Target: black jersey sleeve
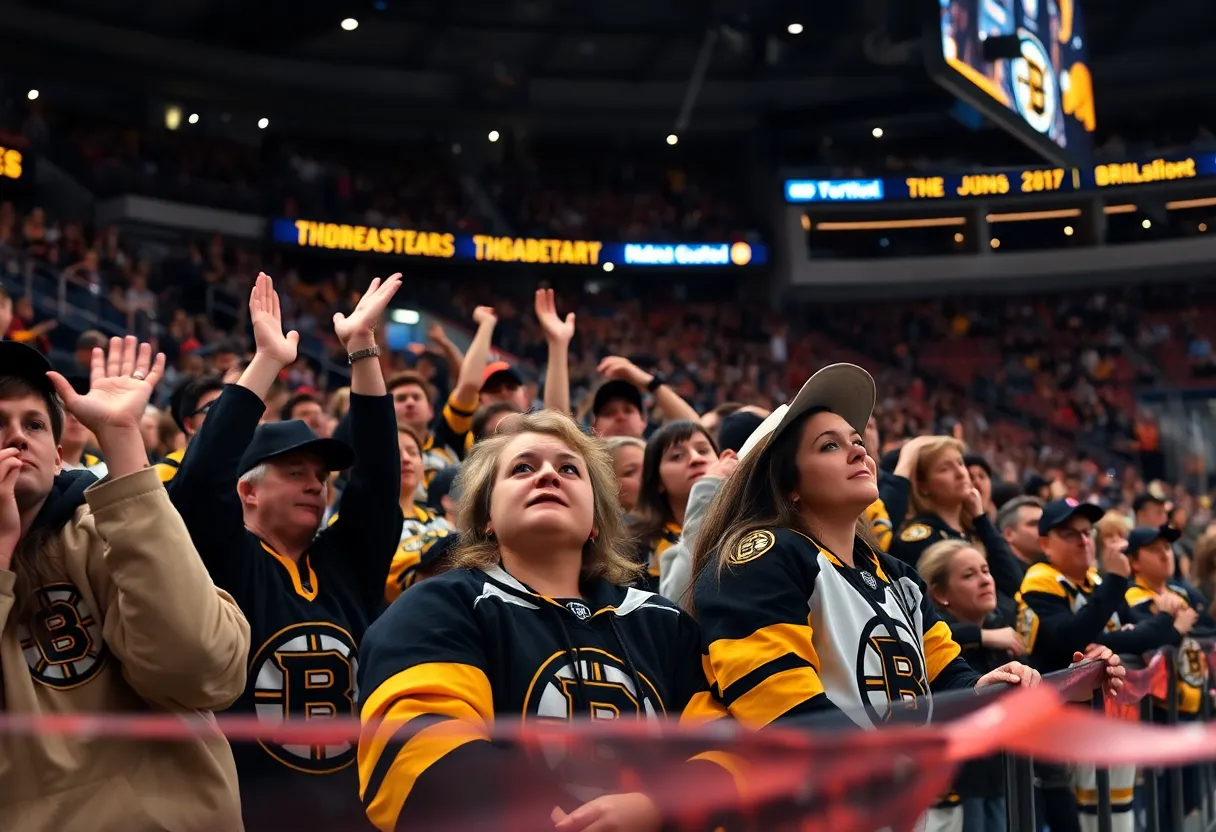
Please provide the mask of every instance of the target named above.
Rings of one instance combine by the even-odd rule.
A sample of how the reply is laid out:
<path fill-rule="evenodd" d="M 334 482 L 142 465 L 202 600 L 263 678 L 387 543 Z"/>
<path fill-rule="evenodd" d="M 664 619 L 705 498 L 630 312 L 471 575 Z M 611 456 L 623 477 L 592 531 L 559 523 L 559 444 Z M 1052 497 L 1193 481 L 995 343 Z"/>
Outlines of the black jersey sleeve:
<path fill-rule="evenodd" d="M 753 531 L 747 535 L 718 571 L 714 562 L 697 577 L 693 596 L 701 626 L 706 675 L 712 688 L 734 718 L 754 730 L 780 719 L 789 719 L 837 709 L 826 696 L 808 617 L 808 604 L 818 572 L 816 546 L 797 533 L 782 529 Z"/>
<path fill-rule="evenodd" d="M 240 590 L 248 553 L 242 504 L 237 491 L 241 460 L 252 439 L 265 408 L 263 400 L 245 387 L 229 383 L 215 401 L 198 433 L 194 436 L 176 473 L 166 485 L 171 501 L 187 526 L 192 540 L 211 576 L 219 587 L 235 592 Z"/>
<path fill-rule="evenodd" d="M 1062 669 L 1070 665 L 1074 652 L 1083 652 L 1089 644 L 1097 642 L 1111 618 L 1123 605 L 1128 582 L 1125 577 L 1109 574 L 1087 599 L 1087 603 L 1074 613 L 1069 598 L 1058 572 L 1044 564 L 1036 564 L 1028 570 L 1022 584 L 1020 598 L 1019 627 L 1032 663 L 1039 671 L 1048 672 Z"/>
<path fill-rule="evenodd" d="M 458 584 L 438 580 L 421 582 L 406 592 L 369 628 L 362 643 L 359 675 L 361 734 L 357 754 L 360 796 L 369 821 L 381 831 L 427 828 L 427 817 L 456 821 L 467 816 L 471 829 L 486 812 L 507 811 L 514 788 L 526 781 L 530 790 L 551 789 L 554 796 L 529 829 L 552 826 L 547 814 L 559 796 L 545 781 L 547 776 L 516 746 L 490 742 L 494 718 L 494 698 L 481 634 L 472 614 L 472 599 L 463 598 Z M 469 783 L 476 783 L 476 800 L 469 801 Z M 545 800 L 528 800 L 539 807 Z"/>
<path fill-rule="evenodd" d="M 353 446 L 356 458 L 335 519 L 321 534 L 326 544 L 336 547 L 337 556 L 353 577 L 361 597 L 370 608 L 381 603 L 392 562 L 400 541 L 403 517 L 399 504 L 400 480 L 400 460 L 396 426 L 391 397 L 351 394 L 349 411 Z"/>

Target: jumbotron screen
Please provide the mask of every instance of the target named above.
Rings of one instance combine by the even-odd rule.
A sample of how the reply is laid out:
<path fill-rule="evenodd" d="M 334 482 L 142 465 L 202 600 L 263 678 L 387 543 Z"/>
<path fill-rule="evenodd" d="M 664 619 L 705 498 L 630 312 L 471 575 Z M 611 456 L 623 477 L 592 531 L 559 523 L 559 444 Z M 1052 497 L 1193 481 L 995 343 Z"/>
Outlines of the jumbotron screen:
<path fill-rule="evenodd" d="M 939 83 L 1056 163 L 1072 167 L 1085 167 L 1090 160 L 1095 119 L 1093 85 L 1087 61 L 1087 47 L 1082 10 L 1077 0 L 938 0 L 938 28 L 941 49 L 931 48 L 930 70 Z M 986 58 L 985 42 L 996 37 L 994 41 Z"/>

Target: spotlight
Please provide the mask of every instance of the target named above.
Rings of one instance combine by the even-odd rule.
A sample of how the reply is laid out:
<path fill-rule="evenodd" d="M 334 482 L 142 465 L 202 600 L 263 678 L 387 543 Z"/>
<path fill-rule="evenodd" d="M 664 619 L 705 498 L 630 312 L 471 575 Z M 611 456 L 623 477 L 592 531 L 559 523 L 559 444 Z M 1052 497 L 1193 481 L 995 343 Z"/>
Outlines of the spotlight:
<path fill-rule="evenodd" d="M 993 250 L 999 248 L 1000 244 L 1000 240 L 997 238 L 992 238 L 990 241 L 990 246 Z"/>
<path fill-rule="evenodd" d="M 192 113 L 188 118 L 188 122 L 191 124 L 196 124 L 200 121 L 200 116 L 196 113 Z"/>
<path fill-rule="evenodd" d="M 1151 228 L 1152 224 L 1150 219 L 1146 218 L 1142 222 L 1141 224 L 1144 229 L 1148 229 Z"/>
<path fill-rule="evenodd" d="M 804 26 L 800 23 L 792 23 L 787 26 L 787 32 L 792 35 L 800 35 L 804 30 Z"/>
<path fill-rule="evenodd" d="M 359 22 L 353 18 L 347 18 L 341 21 L 341 28 L 346 31 L 353 31 L 358 28 Z"/>
<path fill-rule="evenodd" d="M 499 131 L 495 130 L 491 130 L 488 134 L 488 140 L 493 143 L 498 141 L 500 137 Z"/>
<path fill-rule="evenodd" d="M 964 240 L 964 235 L 960 232 L 956 232 L 954 235 L 954 241 L 957 243 L 962 243 Z"/>
<path fill-rule="evenodd" d="M 881 138 L 884 134 L 884 130 L 880 127 L 875 127 L 872 131 L 872 136 L 875 138 Z"/>
<path fill-rule="evenodd" d="M 679 140 L 678 135 L 674 134 L 670 134 L 666 137 L 666 141 L 668 145 L 673 146 L 677 144 Z"/>
<path fill-rule="evenodd" d="M 614 269 L 614 263 L 610 262 L 611 261 L 607 261 L 602 264 L 602 269 L 606 272 L 612 272 Z"/>
<path fill-rule="evenodd" d="M 257 125 L 259 129 L 266 129 L 270 123 L 268 118 L 263 117 L 258 121 Z"/>
<path fill-rule="evenodd" d="M 30 89 L 27 94 L 27 98 L 32 101 L 38 99 L 40 94 L 38 89 Z"/>
<path fill-rule="evenodd" d="M 1074 233 L 1074 228 L 1071 226 L 1065 226 L 1064 231 L 1065 236 L 1072 236 Z"/>

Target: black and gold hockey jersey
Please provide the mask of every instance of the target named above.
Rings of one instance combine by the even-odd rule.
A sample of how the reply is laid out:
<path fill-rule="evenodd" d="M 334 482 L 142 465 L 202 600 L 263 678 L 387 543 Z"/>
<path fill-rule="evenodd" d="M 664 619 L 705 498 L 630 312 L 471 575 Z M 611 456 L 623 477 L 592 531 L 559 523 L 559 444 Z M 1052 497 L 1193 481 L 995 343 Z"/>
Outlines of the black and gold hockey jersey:
<path fill-rule="evenodd" d="M 882 551 L 889 551 L 893 535 L 893 525 L 885 503 L 879 498 L 866 509 L 864 516 L 872 535 Z"/>
<path fill-rule="evenodd" d="M 1172 630 L 1172 620 L 1168 616 L 1152 618 L 1126 630 L 1123 626 L 1132 622 L 1125 596 L 1129 579 L 1113 574 L 1102 576 L 1092 567 L 1083 582 L 1076 583 L 1048 562 L 1033 564 L 1027 571 L 1021 587 L 1018 629 L 1025 643 L 1030 664 L 1044 674 L 1063 669 L 1072 664 L 1074 653 L 1085 651 L 1089 644 L 1101 644 L 1120 654 L 1141 654 L 1160 646 L 1170 637 L 1166 629 Z"/>
<path fill-rule="evenodd" d="M 552 784 L 554 798 L 567 812 L 613 786 L 593 782 L 597 772 L 564 770 L 560 755 L 538 759 L 518 749 L 487 741 L 495 720 L 521 720 L 525 724 L 578 718 L 625 719 L 680 717 L 686 721 L 706 721 L 726 715 L 708 691 L 701 669 L 699 628 L 689 616 L 664 598 L 635 588 L 622 588 L 600 581 L 588 585 L 581 599 L 554 599 L 538 594 L 498 566 L 490 569 L 456 569 L 417 584 L 404 593 L 368 631 L 361 647 L 363 663 L 359 673 L 360 712 L 365 728 L 358 750 L 361 797 L 369 819 L 381 830 L 426 828 L 425 817 L 453 818 L 470 802 L 480 807 L 509 797 L 479 776 L 475 795 L 464 786 L 472 772 L 527 770 L 528 777 Z M 725 769 L 707 760 L 695 761 L 711 778 L 726 777 L 722 785 L 734 788 Z M 549 803 L 535 828 L 550 828 Z"/>
<path fill-rule="evenodd" d="M 417 579 L 419 566 L 425 553 L 439 540 L 455 532 L 454 527 L 444 518 L 438 515 L 430 508 L 415 504 L 411 515 L 406 516 L 402 528 L 401 541 L 390 568 L 385 595 L 386 602 L 391 603 L 406 589 L 413 585 Z"/>
<path fill-rule="evenodd" d="M 423 464 L 423 478 L 419 485 L 419 499 L 425 499 L 425 490 L 435 472 L 444 467 L 456 464 L 463 460 L 472 444 L 472 420 L 478 405 L 478 399 L 468 402 L 458 402 L 453 393 L 444 404 L 421 448 Z"/>
<path fill-rule="evenodd" d="M 167 483 L 173 479 L 179 468 L 186 451 L 185 449 L 172 451 L 168 454 L 160 461 L 153 466 L 157 472 L 158 476 L 163 483 Z"/>
<path fill-rule="evenodd" d="M 236 384 L 226 386 L 192 441 L 179 470 L 168 485 L 169 494 L 216 585 L 231 593 L 250 623 L 252 641 L 246 690 L 231 710 L 252 715 L 273 726 L 287 719 L 324 719 L 355 715 L 358 644 L 382 605 L 386 580 L 403 519 L 398 504 L 400 473 L 395 421 L 389 397 L 351 394 L 350 416 L 356 461 L 341 500 L 339 515 L 315 537 L 307 550 L 296 562 L 280 553 L 244 525 L 243 508 L 236 488 L 241 459 L 253 436 L 265 407 L 258 395 Z M 354 743 L 305 745 L 267 741 L 232 744 L 242 790 L 259 794 L 260 800 L 245 802 L 246 828 L 252 830 L 286 822 L 273 811 L 280 798 L 292 801 L 300 812 L 312 806 L 318 829 L 325 826 L 324 810 L 357 810 Z"/>
<path fill-rule="evenodd" d="M 1200 613 L 1200 618 L 1185 637 L 1171 626 L 1166 634 L 1171 638 L 1167 644 L 1177 647 L 1176 661 L 1178 711 L 1187 716 L 1198 714 L 1206 684 L 1208 665 L 1206 654 L 1196 637 L 1209 637 L 1214 634 L 1211 619 L 1205 614 L 1203 598 L 1185 585 L 1167 582 L 1164 591 L 1176 595 Z M 1129 608 L 1130 620 L 1138 625 L 1164 614 L 1158 608 L 1155 592 L 1138 577 L 1135 582 L 1126 592 L 1125 597 Z"/>
<path fill-rule="evenodd" d="M 651 592 L 659 592 L 660 578 L 661 555 L 672 546 L 679 542 L 682 532 L 682 527 L 674 523 L 667 523 L 656 537 L 648 541 L 643 541 L 639 546 L 637 554 L 637 562 L 643 565 L 646 569 L 646 573 L 638 583 L 638 588 Z"/>
<path fill-rule="evenodd" d="M 973 687 L 980 677 L 964 661 L 947 625 L 938 618 L 917 573 L 889 557 L 872 552 L 859 542 L 852 568 L 805 536 L 789 529 L 758 529 L 746 535 L 718 574 L 712 567 L 697 577 L 694 600 L 702 628 L 706 671 L 713 690 L 733 716 L 751 728 L 832 709 L 841 709 L 860 727 L 875 727 L 890 718 L 893 702 L 908 701 L 927 722 L 932 713 L 932 691 Z"/>

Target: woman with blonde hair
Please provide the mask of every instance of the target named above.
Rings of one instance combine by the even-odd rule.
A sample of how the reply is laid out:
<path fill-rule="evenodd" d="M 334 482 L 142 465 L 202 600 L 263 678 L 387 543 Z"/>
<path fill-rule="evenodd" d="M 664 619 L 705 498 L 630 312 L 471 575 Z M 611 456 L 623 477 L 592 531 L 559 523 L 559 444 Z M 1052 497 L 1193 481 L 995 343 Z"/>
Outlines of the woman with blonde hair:
<path fill-rule="evenodd" d="M 964 445 L 954 437 L 940 436 L 927 440 L 916 448 L 908 466 L 912 486 L 909 501 L 909 517 L 894 534 L 888 551 L 890 555 L 915 569 L 922 554 L 929 546 L 941 540 L 964 540 L 986 556 L 999 594 L 998 603 L 1004 624 L 1013 625 L 1017 609 L 1015 600 L 1022 580 L 1022 573 L 1008 544 L 985 511 L 983 495 L 973 484 L 964 455 Z"/>
<path fill-rule="evenodd" d="M 996 607 L 996 591 L 985 556 L 965 540 L 950 539 L 936 542 L 924 552 L 918 565 L 918 571 L 940 616 L 947 624 L 967 663 L 980 672 L 992 671 L 1012 659 L 1020 659 L 1025 653 L 1023 640 L 1013 627 L 1001 627 L 993 617 Z M 956 778 L 953 790 L 960 800 L 963 811 L 962 829 L 966 832 L 1003 832 L 1007 828 L 1003 764 L 1000 755 L 966 763 Z"/>
<path fill-rule="evenodd" d="M 646 443 L 640 438 L 623 436 L 606 439 L 606 447 L 612 458 L 615 473 L 619 488 L 618 495 L 620 505 L 626 514 L 633 511 L 638 502 Z"/>
<path fill-rule="evenodd" d="M 611 459 L 601 442 L 586 435 L 565 415 L 547 411 L 505 418 L 494 435 L 476 444 L 459 472 L 458 544 L 447 572 L 410 587 L 369 630 L 361 646 L 360 707 L 365 728 L 358 751 L 361 794 L 369 819 L 381 830 L 427 824 L 425 818 L 461 819 L 473 826 L 501 811 L 511 792 L 505 781 L 546 783 L 554 802 L 526 828 L 582 829 L 589 826 L 657 832 L 662 822 L 654 797 L 638 792 L 620 793 L 619 783 L 597 782 L 597 771 L 570 771 L 560 763 L 542 766 L 516 747 L 490 742 L 494 721 L 513 718 L 529 723 L 590 718 L 644 719 L 678 715 L 697 720 L 724 715 L 708 691 L 701 668 L 699 631 L 692 618 L 664 599 L 630 586 L 640 575 L 620 510 Z M 503 772 L 503 783 L 478 776 L 478 800 L 468 800 L 467 784 L 471 772 Z M 726 771 L 706 759 L 689 762 L 733 787 Z"/>

